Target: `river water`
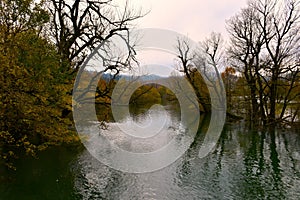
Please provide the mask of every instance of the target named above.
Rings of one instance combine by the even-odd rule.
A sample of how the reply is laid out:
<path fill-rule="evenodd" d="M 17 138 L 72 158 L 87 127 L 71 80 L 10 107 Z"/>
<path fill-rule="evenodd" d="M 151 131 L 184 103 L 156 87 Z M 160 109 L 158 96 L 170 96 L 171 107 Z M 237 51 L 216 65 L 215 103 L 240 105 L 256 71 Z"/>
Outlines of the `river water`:
<path fill-rule="evenodd" d="M 87 150 L 77 151 L 66 148 L 57 148 L 48 150 L 40 154 L 38 159 L 22 158 L 17 163 L 17 171 L 13 173 L 1 169 L 0 200 L 35 200 L 102 199 L 110 199 L 114 200 L 121 199 L 127 200 L 150 199 L 165 200 L 216 199 L 300 199 L 300 132 L 295 130 L 255 131 L 245 127 L 242 122 L 231 124 L 226 124 L 214 151 L 204 158 L 198 158 L 198 153 L 209 123 L 209 117 L 201 116 L 199 130 L 188 150 L 174 163 L 160 170 L 154 172 L 137 174 L 118 171 L 103 164 L 93 157 Z M 137 114 L 133 118 L 137 123 L 147 119 L 146 114 Z M 178 113 L 169 112 L 175 125 L 179 123 Z M 179 128 L 175 128 L 167 130 L 176 132 Z M 112 134 L 116 134 L 113 128 L 109 130 Z M 107 125 L 114 127 L 113 123 Z"/>

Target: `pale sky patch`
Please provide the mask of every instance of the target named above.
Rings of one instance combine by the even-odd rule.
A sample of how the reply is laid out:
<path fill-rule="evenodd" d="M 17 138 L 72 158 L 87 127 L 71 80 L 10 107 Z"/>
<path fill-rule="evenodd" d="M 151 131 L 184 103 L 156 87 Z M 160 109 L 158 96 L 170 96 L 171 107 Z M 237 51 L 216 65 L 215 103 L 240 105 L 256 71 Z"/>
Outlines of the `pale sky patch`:
<path fill-rule="evenodd" d="M 166 29 L 174 31 L 187 36 L 192 40 L 196 42 L 202 41 L 206 38 L 210 36 L 211 32 L 216 32 L 221 33 L 225 41 L 226 41 L 228 37 L 226 29 L 226 20 L 235 15 L 244 7 L 246 7 L 247 0 L 187 0 L 183 1 L 167 0 L 129 0 L 129 7 L 137 10 L 141 9 L 145 12 L 150 11 L 147 15 L 135 21 L 136 28 L 155 28 Z M 158 68 L 149 68 L 152 64 L 156 67 L 158 63 L 164 66 L 173 66 L 174 55 L 170 55 L 162 54 L 162 52 L 156 51 L 151 52 L 138 52 L 138 59 L 143 67 L 143 71 L 150 74 L 160 74 L 165 77 L 170 71 L 170 69 Z M 125 0 L 116 0 L 112 2 L 121 8 L 124 7 Z"/>
<path fill-rule="evenodd" d="M 188 0 L 184 1 L 166 0 L 130 0 L 130 5 L 136 9 L 141 8 L 145 11 L 150 11 L 150 13 L 136 22 L 138 28 L 160 28 L 172 30 L 188 36 L 195 41 L 200 41 L 209 36 L 212 31 L 219 32 L 223 35 L 224 38 L 228 38 L 225 27 L 226 23 L 225 21 L 239 12 L 241 8 L 246 6 L 247 0 Z M 115 2 L 122 5 L 125 0 L 116 0 Z"/>

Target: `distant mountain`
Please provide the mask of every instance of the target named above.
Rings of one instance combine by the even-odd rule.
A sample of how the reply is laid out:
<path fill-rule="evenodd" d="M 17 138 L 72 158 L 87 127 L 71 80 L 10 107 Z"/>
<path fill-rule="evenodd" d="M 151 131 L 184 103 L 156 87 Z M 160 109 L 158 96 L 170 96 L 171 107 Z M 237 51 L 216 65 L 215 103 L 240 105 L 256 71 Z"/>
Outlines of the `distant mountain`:
<path fill-rule="evenodd" d="M 146 81 L 159 80 L 165 78 L 165 77 L 158 76 L 158 75 L 151 74 L 149 75 L 136 76 L 126 75 L 117 75 L 115 79 L 116 80 L 124 79 L 127 80 L 132 80 L 138 78 L 138 80 Z M 113 77 L 113 75 L 108 73 L 104 73 L 106 74 L 103 74 L 101 78 L 104 80 L 108 81 L 112 79 Z"/>
<path fill-rule="evenodd" d="M 154 80 L 159 80 L 165 78 L 157 75 L 151 74 L 149 75 L 144 75 L 140 77 L 142 81 L 143 80 L 147 81 Z"/>

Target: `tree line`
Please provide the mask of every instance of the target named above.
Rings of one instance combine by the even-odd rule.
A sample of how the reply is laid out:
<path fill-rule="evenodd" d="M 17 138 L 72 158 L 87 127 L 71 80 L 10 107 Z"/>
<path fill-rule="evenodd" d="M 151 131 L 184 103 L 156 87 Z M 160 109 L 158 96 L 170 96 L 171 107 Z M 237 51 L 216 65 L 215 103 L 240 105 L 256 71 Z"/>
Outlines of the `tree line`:
<path fill-rule="evenodd" d="M 25 154 L 35 156 L 38 151 L 43 150 L 54 145 L 76 144 L 80 141 L 72 126 L 72 89 L 77 72 L 89 53 L 98 45 L 112 37 L 117 36 L 127 42 L 127 36 L 132 22 L 142 16 L 141 11 L 130 9 L 127 3 L 123 8 L 114 5 L 112 0 L 102 1 L 76 0 L 72 1 L 56 0 L 44 0 L 40 1 L 28 0 L 0 0 L 0 99 L 0 158 L 0 164 L 4 164 L 10 168 L 14 168 L 13 161 L 21 155 Z M 118 70 L 123 67 L 127 67 L 134 53 L 133 48 L 128 45 L 128 56 L 123 59 L 114 59 L 107 55 L 105 62 L 108 70 Z"/>
<path fill-rule="evenodd" d="M 184 39 L 178 39 L 177 46 L 181 69 L 194 88 L 198 91 L 196 84 L 199 79 L 193 80 L 192 75 L 200 72 L 203 78 L 210 79 L 209 75 L 211 71 L 218 69 L 224 73 L 216 73 L 214 77 L 217 81 L 223 79 L 226 88 L 228 113 L 233 112 L 233 114 L 241 114 L 249 121 L 255 125 L 269 125 L 273 126 L 276 124 L 299 121 L 300 75 L 299 71 L 300 67 L 300 23 L 299 2 L 291 0 L 287 1 L 265 0 L 253 0 L 248 2 L 246 7 L 228 20 L 226 24 L 229 37 L 229 42 L 225 45 L 220 34 L 212 33 L 210 37 L 200 43 L 199 48 L 193 50 L 188 42 Z M 205 107 L 205 111 L 209 111 L 210 107 L 207 96 L 203 98 L 203 93 L 197 94 L 200 104 Z M 223 87 L 215 88 L 217 93 L 221 93 Z M 243 103 L 243 107 L 238 105 Z M 236 110 L 237 106 L 241 110 Z M 224 71 L 224 66 L 227 66 Z"/>
<path fill-rule="evenodd" d="M 116 78 L 122 70 L 131 68 L 134 63 L 138 63 L 135 57 L 135 45 L 130 39 L 129 34 L 135 20 L 145 15 L 142 11 L 130 8 L 128 2 L 122 7 L 115 5 L 113 0 L 100 1 L 80 0 L 69 1 L 59 0 L 0 0 L 0 107 L 0 150 L 1 162 L 12 168 L 14 159 L 24 154 L 35 156 L 37 152 L 52 146 L 79 143 L 79 138 L 73 129 L 72 112 L 72 103 L 86 101 L 90 98 L 96 98 L 96 106 L 101 120 L 107 120 L 107 115 L 100 112 L 103 107 L 110 108 L 111 93 L 116 82 Z M 227 99 L 227 111 L 229 116 L 242 116 L 255 123 L 262 125 L 273 125 L 279 122 L 299 121 L 300 99 L 299 69 L 300 63 L 300 40 L 299 3 L 294 0 L 283 1 L 269 0 L 251 0 L 242 10 L 226 22 L 230 41 L 226 44 L 219 33 L 213 33 L 195 49 L 190 48 L 189 43 L 183 39 L 174 42 L 178 51 L 178 69 L 187 79 L 195 90 L 201 112 L 210 113 L 212 104 L 208 92 L 213 90 L 218 103 L 222 106 Z M 77 74 L 82 75 L 81 70 L 86 70 L 83 65 L 90 53 L 100 45 L 103 54 L 101 58 L 104 68 L 91 76 L 96 77 L 105 73 L 111 74 L 111 81 L 101 80 L 97 83 L 96 94 L 86 99 L 72 99 L 73 89 L 81 89 L 74 82 Z M 175 95 L 166 88 L 155 85 L 146 85 L 138 89 L 131 99 L 131 104 L 148 104 L 147 98 L 151 103 L 162 103 L 165 98 L 175 102 Z M 115 56 L 108 41 L 116 36 L 126 44 L 127 56 Z M 228 99 L 222 98 L 225 92 Z"/>

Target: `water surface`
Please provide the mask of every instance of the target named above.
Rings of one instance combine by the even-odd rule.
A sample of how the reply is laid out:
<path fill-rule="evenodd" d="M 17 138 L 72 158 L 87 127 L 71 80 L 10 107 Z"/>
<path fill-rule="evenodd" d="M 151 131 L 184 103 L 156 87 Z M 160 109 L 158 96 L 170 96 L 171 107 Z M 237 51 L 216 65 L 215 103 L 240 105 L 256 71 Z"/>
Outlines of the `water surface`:
<path fill-rule="evenodd" d="M 227 124 L 224 128 L 215 150 L 208 156 L 202 159 L 198 159 L 198 152 L 209 124 L 209 117 L 202 116 L 199 130 L 192 144 L 186 153 L 171 165 L 156 172 L 141 174 L 124 173 L 110 168 L 99 162 L 86 150 L 77 153 L 73 150 L 64 148 L 57 148 L 41 153 L 38 160 L 29 158 L 21 158 L 17 164 L 17 170 L 14 174 L 1 169 L 0 199 L 6 200 L 15 199 L 29 200 L 64 199 L 144 199 L 179 199 L 266 199 L 300 199 L 300 134 L 295 130 L 254 131 L 247 128 L 241 123 Z M 170 131 L 164 138 L 159 140 L 156 145 L 163 145 L 165 141 L 174 134 L 181 134 L 179 126 L 179 114 L 170 110 L 169 114 L 172 120 L 170 127 L 165 127 Z M 145 115 L 139 113 L 134 116 L 134 121 L 143 123 L 143 119 L 148 119 Z M 117 134 L 112 127 L 110 131 L 112 135 Z M 130 149 L 130 145 L 123 145 L 123 147 Z"/>

